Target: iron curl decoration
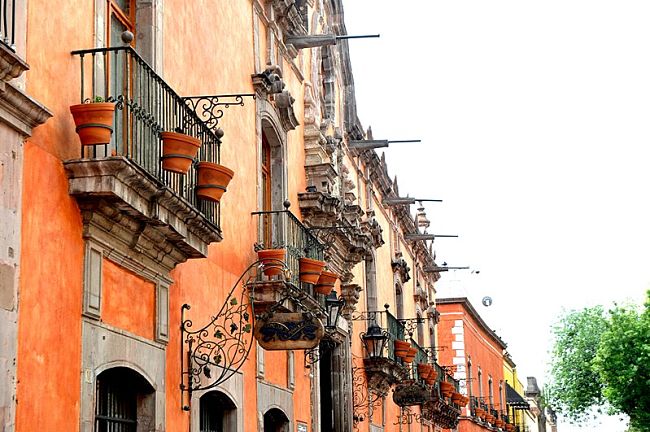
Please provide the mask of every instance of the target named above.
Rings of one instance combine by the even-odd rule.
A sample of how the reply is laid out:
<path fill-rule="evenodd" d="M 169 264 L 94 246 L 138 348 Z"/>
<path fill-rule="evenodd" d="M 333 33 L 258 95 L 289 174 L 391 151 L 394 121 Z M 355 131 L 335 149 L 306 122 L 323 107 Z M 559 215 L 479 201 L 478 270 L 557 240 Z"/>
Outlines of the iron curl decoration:
<path fill-rule="evenodd" d="M 190 109 L 194 111 L 197 116 L 205 123 L 207 127 L 216 132 L 219 121 L 224 116 L 224 109 L 228 109 L 232 106 L 244 106 L 244 97 L 251 97 L 255 100 L 255 94 L 227 94 L 223 95 L 197 96 L 184 97 L 183 99 Z"/>
<path fill-rule="evenodd" d="M 253 346 L 252 319 L 254 315 L 253 303 L 246 288 L 248 283 L 256 277 L 262 266 L 261 261 L 254 261 L 242 274 L 233 285 L 219 311 L 212 317 L 207 325 L 195 330 L 193 321 L 185 316 L 186 312 L 192 308 L 186 303 L 181 308 L 181 375 L 182 409 L 188 411 L 190 407 L 192 392 L 214 388 L 232 377 L 243 366 Z M 241 293 L 235 293 L 236 288 L 241 285 Z M 283 265 L 286 272 L 286 264 L 279 261 L 278 265 Z M 183 398 L 187 393 L 187 404 Z"/>
<path fill-rule="evenodd" d="M 353 426 L 355 430 L 359 430 L 359 423 L 371 416 L 377 403 L 383 399 L 381 395 L 369 391 L 363 367 L 352 366 L 352 370 L 353 416 Z M 355 363 L 356 358 L 353 358 L 353 363 Z"/>

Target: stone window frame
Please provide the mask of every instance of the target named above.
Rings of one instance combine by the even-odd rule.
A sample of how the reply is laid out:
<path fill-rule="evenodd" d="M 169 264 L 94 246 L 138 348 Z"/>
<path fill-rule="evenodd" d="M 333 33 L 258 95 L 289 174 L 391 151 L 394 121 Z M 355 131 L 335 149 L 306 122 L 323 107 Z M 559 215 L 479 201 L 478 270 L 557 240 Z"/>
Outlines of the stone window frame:
<path fill-rule="evenodd" d="M 263 210 L 264 204 L 262 201 L 262 181 L 263 135 L 265 136 L 271 151 L 271 210 L 283 210 L 283 204 L 287 196 L 288 184 L 288 160 L 287 137 L 276 109 L 272 104 L 263 98 L 256 98 L 257 119 L 256 124 L 256 136 L 258 160 L 258 208 Z"/>
<path fill-rule="evenodd" d="M 81 380 L 80 432 L 94 432 L 96 393 L 97 377 L 106 370 L 117 367 L 125 367 L 133 370 L 142 376 L 154 390 L 152 394 L 153 418 L 156 432 L 164 430 L 166 396 L 165 391 L 166 369 L 166 353 L 164 345 L 128 333 L 85 317 L 82 320 L 82 376 Z"/>
<path fill-rule="evenodd" d="M 230 378 L 219 385 L 207 390 L 195 391 L 192 394 L 192 398 L 190 402 L 190 432 L 200 432 L 200 401 L 201 397 L 210 392 L 219 392 L 228 397 L 235 407 L 234 411 L 235 423 L 230 425 L 226 432 L 244 432 L 244 380 L 243 373 L 240 371 L 232 375 Z"/>

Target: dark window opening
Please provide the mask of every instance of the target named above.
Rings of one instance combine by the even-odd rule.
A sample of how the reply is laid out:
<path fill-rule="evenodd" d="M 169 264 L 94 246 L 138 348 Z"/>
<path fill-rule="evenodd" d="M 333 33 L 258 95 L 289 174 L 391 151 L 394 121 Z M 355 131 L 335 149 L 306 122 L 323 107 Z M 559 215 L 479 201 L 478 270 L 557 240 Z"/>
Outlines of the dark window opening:
<path fill-rule="evenodd" d="M 200 400 L 200 432 L 229 432 L 235 426 L 236 420 L 236 407 L 232 401 L 224 394 L 220 392 L 211 392 L 202 396 Z"/>
<path fill-rule="evenodd" d="M 106 371 L 100 374 L 97 379 L 96 389 L 95 432 L 139 432 L 143 430 L 148 430 L 147 426 L 153 424 L 153 390 L 143 377 L 136 372 L 128 368 L 118 367 Z"/>

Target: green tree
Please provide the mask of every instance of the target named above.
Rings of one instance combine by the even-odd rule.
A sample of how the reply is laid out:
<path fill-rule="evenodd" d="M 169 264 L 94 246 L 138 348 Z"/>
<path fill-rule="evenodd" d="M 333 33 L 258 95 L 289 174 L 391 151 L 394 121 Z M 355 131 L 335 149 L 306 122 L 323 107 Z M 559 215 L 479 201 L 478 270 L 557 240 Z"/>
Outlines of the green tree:
<path fill-rule="evenodd" d="M 549 393 L 550 405 L 570 418 L 579 422 L 586 419 L 593 408 L 600 410 L 604 407 L 610 413 L 624 413 L 630 417 L 631 431 L 650 432 L 650 299 L 642 312 L 632 306 L 616 306 L 606 313 L 601 306 L 566 313 L 553 329 L 555 340 L 551 365 L 552 380 Z"/>

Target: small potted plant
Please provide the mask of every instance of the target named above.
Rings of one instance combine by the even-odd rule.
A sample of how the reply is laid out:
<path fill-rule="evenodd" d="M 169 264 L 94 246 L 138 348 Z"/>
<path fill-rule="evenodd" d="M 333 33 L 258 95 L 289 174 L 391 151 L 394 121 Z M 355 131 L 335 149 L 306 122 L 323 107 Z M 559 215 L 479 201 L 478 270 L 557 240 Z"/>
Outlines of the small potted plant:
<path fill-rule="evenodd" d="M 222 196 L 226 191 L 229 183 L 232 179 L 234 175 L 234 171 L 226 167 L 212 162 L 202 161 L 197 164 L 197 174 L 196 195 L 202 199 L 214 202 L 219 202 Z"/>
<path fill-rule="evenodd" d="M 162 142 L 162 169 L 179 174 L 186 174 L 190 167 L 193 161 L 196 157 L 201 146 L 201 141 L 194 137 L 178 132 L 161 132 L 160 135 Z"/>
<path fill-rule="evenodd" d="M 109 144 L 112 136 L 115 104 L 111 102 L 105 102 L 102 97 L 97 96 L 91 100 L 88 100 L 84 103 L 70 106 L 70 111 L 73 117 L 76 127 L 76 131 L 79 136 L 83 146 L 92 146 L 96 145 Z"/>

